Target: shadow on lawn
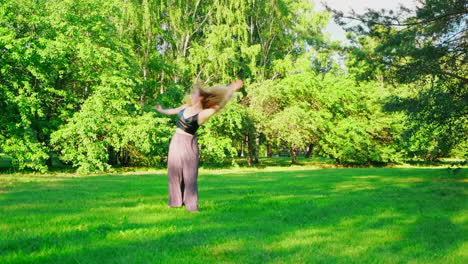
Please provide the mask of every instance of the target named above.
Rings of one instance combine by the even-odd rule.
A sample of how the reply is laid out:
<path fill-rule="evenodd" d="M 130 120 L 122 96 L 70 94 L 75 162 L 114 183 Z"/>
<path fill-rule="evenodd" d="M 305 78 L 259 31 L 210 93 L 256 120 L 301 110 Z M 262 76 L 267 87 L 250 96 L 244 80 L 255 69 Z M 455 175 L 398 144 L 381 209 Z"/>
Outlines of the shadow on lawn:
<path fill-rule="evenodd" d="M 220 262 L 227 259 L 237 263 L 289 262 L 327 263 L 331 262 L 350 263 L 374 262 L 381 256 L 397 261 L 402 256 L 433 259 L 437 256 L 442 256 L 462 245 L 467 229 L 451 221 L 466 205 L 464 173 L 453 178 L 443 169 L 326 169 L 309 171 L 257 172 L 243 174 L 211 175 L 199 175 L 201 214 L 191 214 L 182 209 L 166 209 L 167 182 L 165 175 L 114 175 L 64 179 L 47 184 L 38 182 L 18 183 L 10 192 L 0 194 L 0 203 L 10 222 L 30 216 L 45 224 L 69 215 L 69 226 L 84 224 L 83 230 L 59 231 L 43 237 L 25 234 L 13 236 L 13 239 L 0 240 L 0 259 L 12 252 L 21 252 L 22 256 L 13 260 L 22 263 L 44 262 L 61 263 L 81 262 L 120 263 Z M 363 250 L 348 254 L 344 250 L 354 246 L 348 242 L 361 243 L 360 239 L 352 240 L 347 233 L 351 228 L 358 238 L 396 227 L 401 228 L 396 239 L 372 245 L 362 245 Z M 71 244 L 71 249 L 47 254 L 35 254 L 46 247 L 60 247 Z M 132 211 L 124 211 L 136 208 L 133 214 L 155 216 L 150 222 L 132 222 Z M 139 233 L 128 239 L 124 236 L 112 242 L 105 242 L 127 232 Z M 327 251 L 322 248 L 336 249 L 342 247 L 342 251 Z M 295 243 L 294 236 L 305 235 Z"/>

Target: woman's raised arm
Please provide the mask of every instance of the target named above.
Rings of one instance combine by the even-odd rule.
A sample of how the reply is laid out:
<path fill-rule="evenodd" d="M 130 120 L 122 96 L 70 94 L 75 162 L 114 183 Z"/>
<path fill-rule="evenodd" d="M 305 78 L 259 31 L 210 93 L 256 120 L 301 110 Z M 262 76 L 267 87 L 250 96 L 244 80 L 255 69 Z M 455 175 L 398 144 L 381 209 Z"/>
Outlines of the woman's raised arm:
<path fill-rule="evenodd" d="M 188 106 L 184 104 L 184 105 L 181 106 L 176 108 L 170 109 L 162 109 L 161 105 L 156 105 L 155 108 L 159 113 L 170 115 L 178 114 L 181 110 L 186 108 Z"/>

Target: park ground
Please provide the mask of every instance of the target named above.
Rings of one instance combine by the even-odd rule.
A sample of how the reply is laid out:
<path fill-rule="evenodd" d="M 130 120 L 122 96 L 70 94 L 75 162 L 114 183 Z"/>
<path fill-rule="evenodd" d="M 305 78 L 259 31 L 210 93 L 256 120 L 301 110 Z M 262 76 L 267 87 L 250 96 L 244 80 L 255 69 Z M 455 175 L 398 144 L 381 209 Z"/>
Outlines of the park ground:
<path fill-rule="evenodd" d="M 0 174 L 0 263 L 425 263 L 468 263 L 468 168 L 444 167 L 334 168 L 306 166 L 268 167 L 263 168 L 201 169 L 199 177 L 200 213 L 191 213 L 182 208 L 167 209 L 167 175 L 164 170 L 85 175 L 70 173 L 58 173 L 47 175 L 21 174 Z"/>

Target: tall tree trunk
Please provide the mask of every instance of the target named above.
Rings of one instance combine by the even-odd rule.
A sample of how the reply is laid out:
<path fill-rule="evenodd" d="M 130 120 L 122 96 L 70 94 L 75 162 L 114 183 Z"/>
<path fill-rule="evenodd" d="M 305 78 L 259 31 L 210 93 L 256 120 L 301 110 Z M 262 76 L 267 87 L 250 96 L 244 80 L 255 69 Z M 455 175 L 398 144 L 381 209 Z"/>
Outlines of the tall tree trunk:
<path fill-rule="evenodd" d="M 305 158 L 309 158 L 311 155 L 313 148 L 314 145 L 311 143 L 309 146 L 307 151 L 305 155 Z"/>
<path fill-rule="evenodd" d="M 241 147 L 239 151 L 238 152 L 238 157 L 241 158 L 239 157 L 244 157 L 244 146 L 245 142 L 244 137 L 241 141 Z"/>
<path fill-rule="evenodd" d="M 164 77 L 165 73 L 166 72 L 162 71 L 160 81 L 160 94 L 163 94 L 164 92 Z"/>
<path fill-rule="evenodd" d="M 123 1 L 123 5 L 124 7 L 122 9 L 122 17 L 125 18 L 127 9 L 126 8 L 127 0 L 125 0 Z M 119 34 L 122 35 L 124 23 L 122 21 L 119 26 Z"/>
<path fill-rule="evenodd" d="M 121 166 L 125 167 L 129 165 L 130 161 L 130 157 L 129 152 L 128 150 L 124 148 L 119 153 L 118 158 Z"/>
<path fill-rule="evenodd" d="M 253 155 L 254 149 L 253 136 L 250 132 L 247 137 L 247 153 L 248 151 L 247 159 L 247 163 L 248 167 L 251 167 L 253 163 Z"/>
<path fill-rule="evenodd" d="M 266 148 L 266 156 L 269 158 L 273 157 L 272 156 L 272 147 L 270 143 L 267 143 Z"/>
<path fill-rule="evenodd" d="M 108 161 L 107 163 L 112 166 L 118 165 L 117 164 L 117 155 L 118 155 L 115 150 L 114 147 L 110 146 L 107 148 L 108 156 Z"/>
<path fill-rule="evenodd" d="M 52 167 L 52 158 L 50 155 L 49 157 L 46 161 L 46 164 L 49 169 L 53 168 Z"/>
<path fill-rule="evenodd" d="M 260 143 L 260 139 L 258 136 L 255 138 L 254 153 L 254 158 L 253 162 L 256 164 L 260 163 L 259 162 L 259 149 Z"/>
<path fill-rule="evenodd" d="M 293 145 L 291 149 L 291 158 L 292 158 L 291 162 L 292 164 L 296 164 L 297 160 L 297 147 Z"/>
<path fill-rule="evenodd" d="M 147 89 L 143 86 L 142 86 L 140 98 L 140 105 L 143 106 L 144 106 L 145 94 L 145 89 Z M 143 68 L 143 73 L 145 84 L 147 83 L 147 69 L 145 65 Z"/>

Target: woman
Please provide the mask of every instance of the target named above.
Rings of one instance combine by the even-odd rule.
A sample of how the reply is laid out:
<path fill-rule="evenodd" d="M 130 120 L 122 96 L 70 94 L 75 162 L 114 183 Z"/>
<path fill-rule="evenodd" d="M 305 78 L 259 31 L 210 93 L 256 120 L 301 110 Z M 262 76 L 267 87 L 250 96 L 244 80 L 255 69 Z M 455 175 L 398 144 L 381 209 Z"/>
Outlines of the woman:
<path fill-rule="evenodd" d="M 186 209 L 193 212 L 198 212 L 198 188 L 197 184 L 199 155 L 196 133 L 198 127 L 208 120 L 211 116 L 218 112 L 229 100 L 232 94 L 243 85 L 242 80 L 238 80 L 228 86 L 222 85 L 218 85 L 208 88 L 204 88 L 199 85 L 196 85 L 190 100 L 185 104 L 177 108 L 171 109 L 164 109 L 159 105 L 154 106 L 157 111 L 164 114 L 178 114 L 177 128 L 171 140 L 169 148 L 168 161 L 169 201 L 168 207 L 180 207 L 185 205 Z"/>

